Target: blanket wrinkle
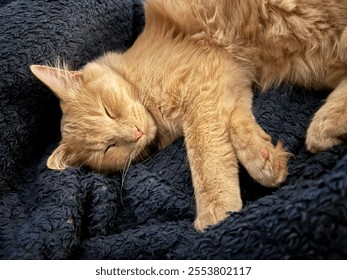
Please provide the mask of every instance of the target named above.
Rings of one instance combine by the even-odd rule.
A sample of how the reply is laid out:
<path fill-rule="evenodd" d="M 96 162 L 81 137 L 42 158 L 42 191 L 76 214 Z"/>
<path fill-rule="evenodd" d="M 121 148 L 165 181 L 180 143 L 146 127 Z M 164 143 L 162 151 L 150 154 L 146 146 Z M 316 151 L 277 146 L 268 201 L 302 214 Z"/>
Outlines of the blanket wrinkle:
<path fill-rule="evenodd" d="M 239 174 L 244 207 L 239 213 L 230 213 L 225 220 L 201 233 L 194 230 L 195 202 L 184 139 L 180 139 L 143 162 L 134 164 L 124 173 L 117 173 L 105 176 L 84 168 L 68 168 L 63 171 L 47 170 L 46 160 L 59 143 L 61 113 L 57 98 L 29 72 L 29 64 L 54 64 L 58 56 L 76 69 L 92 59 L 108 51 L 123 51 L 130 47 L 142 30 L 144 23 L 143 4 L 141 0 L 78 0 L 74 1 L 14 0 L 0 2 L 0 241 L 0 259 L 347 259 L 347 143 L 316 155 L 309 153 L 305 147 L 306 130 L 314 113 L 324 101 L 329 92 L 285 86 L 262 93 L 255 91 L 253 111 L 257 121 L 271 136 L 274 144 L 281 140 L 288 151 L 293 154 L 289 161 L 289 176 L 279 189 L 268 189 L 257 184 L 241 165 Z"/>

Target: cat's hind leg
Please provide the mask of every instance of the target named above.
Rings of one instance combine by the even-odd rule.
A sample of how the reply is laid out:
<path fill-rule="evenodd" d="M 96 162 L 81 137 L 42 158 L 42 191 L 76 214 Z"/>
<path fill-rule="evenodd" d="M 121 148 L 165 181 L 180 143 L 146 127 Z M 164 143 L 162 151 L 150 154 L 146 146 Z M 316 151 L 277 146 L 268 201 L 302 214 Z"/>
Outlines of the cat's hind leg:
<path fill-rule="evenodd" d="M 332 92 L 327 99 L 325 104 L 317 111 L 307 131 L 306 144 L 308 150 L 313 153 L 324 151 L 336 145 L 342 144 L 347 138 L 347 79 L 343 79 L 336 88 Z M 347 29 L 346 27 L 340 38 L 339 51 L 340 60 L 347 64 Z"/>
<path fill-rule="evenodd" d="M 233 108 L 229 108 L 230 118 L 229 125 L 230 133 L 230 137 L 240 162 L 246 169 L 252 178 L 261 184 L 268 187 L 275 187 L 282 183 L 286 179 L 287 173 L 287 162 L 289 153 L 286 152 L 280 142 L 275 146 L 271 143 L 271 138 L 256 122 L 251 109 L 253 93 L 252 93 L 251 89 L 245 89 L 235 102 Z"/>
<path fill-rule="evenodd" d="M 341 82 L 329 96 L 326 101 L 326 102 L 316 113 L 307 131 L 306 144 L 308 150 L 314 153 L 324 151 L 336 145 L 342 144 L 347 138 L 347 78 Z"/>

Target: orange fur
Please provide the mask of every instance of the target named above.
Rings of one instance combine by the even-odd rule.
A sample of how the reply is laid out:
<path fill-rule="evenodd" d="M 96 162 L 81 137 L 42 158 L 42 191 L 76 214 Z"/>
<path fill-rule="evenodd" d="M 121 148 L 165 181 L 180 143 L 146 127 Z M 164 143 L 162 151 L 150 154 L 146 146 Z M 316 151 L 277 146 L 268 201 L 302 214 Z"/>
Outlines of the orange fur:
<path fill-rule="evenodd" d="M 347 134 L 347 64 L 347 0 L 179 0 L 148 0 L 145 4 L 146 25 L 144 30 L 131 48 L 122 54 L 110 52 L 75 72 L 46 66 L 31 66 L 33 73 L 53 90 L 60 99 L 63 113 L 61 143 L 48 160 L 48 168 L 61 169 L 71 165 L 78 166 L 87 165 L 101 172 L 110 172 L 124 168 L 132 161 L 147 155 L 146 148 L 152 143 L 162 149 L 178 137 L 184 136 L 190 163 L 197 205 L 196 229 L 201 230 L 223 219 L 229 211 L 238 211 L 242 207 L 238 177 L 238 160 L 242 163 L 253 178 L 265 186 L 275 187 L 285 180 L 287 173 L 287 155 L 280 142 L 275 148 L 271 143 L 271 139 L 255 121 L 251 111 L 252 99 L 252 86 L 257 85 L 263 89 L 283 83 L 296 83 L 306 87 L 325 88 L 336 88 L 325 104 L 316 114 L 308 131 L 307 146 L 313 152 L 324 150 L 342 142 Z M 337 121 L 343 124 L 336 129 Z"/>

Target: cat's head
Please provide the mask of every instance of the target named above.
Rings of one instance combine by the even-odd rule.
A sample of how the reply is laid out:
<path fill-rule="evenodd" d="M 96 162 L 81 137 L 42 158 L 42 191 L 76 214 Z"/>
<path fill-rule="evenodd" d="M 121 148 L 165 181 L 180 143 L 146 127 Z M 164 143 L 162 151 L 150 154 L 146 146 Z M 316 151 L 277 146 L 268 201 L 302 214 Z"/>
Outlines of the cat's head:
<path fill-rule="evenodd" d="M 61 129 L 62 139 L 59 146 L 48 159 L 47 165 L 50 169 L 61 170 L 69 166 L 88 166 L 97 171 L 107 173 L 123 169 L 133 160 L 142 156 L 146 148 L 154 138 L 156 133 L 156 127 L 150 114 L 138 100 L 136 96 L 134 87 L 120 75 L 92 61 L 79 71 L 71 71 L 54 67 L 34 65 L 30 67 L 35 76 L 48 86 L 60 100 L 62 112 Z"/>

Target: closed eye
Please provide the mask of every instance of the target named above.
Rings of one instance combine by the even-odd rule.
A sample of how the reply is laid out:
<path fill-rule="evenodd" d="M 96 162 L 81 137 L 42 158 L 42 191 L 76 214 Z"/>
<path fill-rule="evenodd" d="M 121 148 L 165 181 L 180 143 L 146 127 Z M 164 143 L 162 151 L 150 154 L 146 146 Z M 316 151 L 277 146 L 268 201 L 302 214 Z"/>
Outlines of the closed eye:
<path fill-rule="evenodd" d="M 105 150 L 104 153 L 105 154 L 112 148 L 116 146 L 116 144 L 111 144 L 113 145 L 109 145 Z"/>
<path fill-rule="evenodd" d="M 106 106 L 104 106 L 105 112 L 108 117 L 112 119 L 114 119 L 110 113 Z"/>

